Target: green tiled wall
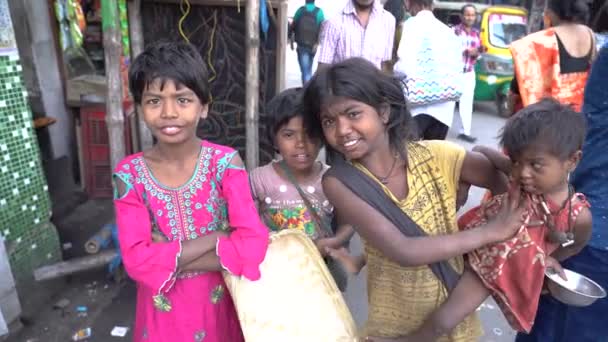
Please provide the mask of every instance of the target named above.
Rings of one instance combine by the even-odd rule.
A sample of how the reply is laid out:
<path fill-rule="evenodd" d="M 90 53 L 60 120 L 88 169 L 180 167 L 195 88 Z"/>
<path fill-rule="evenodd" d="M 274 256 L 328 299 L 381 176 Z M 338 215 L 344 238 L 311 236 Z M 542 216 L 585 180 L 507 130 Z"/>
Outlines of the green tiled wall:
<path fill-rule="evenodd" d="M 17 52 L 3 51 L 0 55 L 0 232 L 6 239 L 12 271 L 17 281 L 31 278 L 32 270 L 41 265 L 60 259 L 59 244 L 57 232 L 50 222 L 50 201 L 41 163 L 37 139 L 34 131 L 31 112 L 27 100 L 27 96 Z"/>

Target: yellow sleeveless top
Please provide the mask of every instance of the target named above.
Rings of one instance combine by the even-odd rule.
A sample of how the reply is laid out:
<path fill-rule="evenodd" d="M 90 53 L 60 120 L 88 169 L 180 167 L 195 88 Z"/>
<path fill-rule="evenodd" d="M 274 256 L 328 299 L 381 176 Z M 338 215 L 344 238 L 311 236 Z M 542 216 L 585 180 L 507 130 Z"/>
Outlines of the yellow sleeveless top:
<path fill-rule="evenodd" d="M 374 248 L 364 241 L 368 272 L 368 292 L 369 310 L 365 333 L 370 336 L 389 337 L 396 337 L 410 333 L 420 326 L 426 317 L 436 309 L 448 296 L 446 289 L 428 266 L 412 267 L 403 267 L 385 257 L 382 252 Z M 407 180 L 409 191 L 406 199 L 402 201 L 398 200 L 387 187 L 381 184 L 388 196 L 429 235 L 450 234 L 458 231 L 456 216 L 456 193 L 465 152 L 463 148 L 453 143 L 442 141 L 411 142 L 407 146 L 408 159 Z M 481 327 L 476 314 L 472 314 L 454 330 L 450 337 L 444 337 L 438 341 L 475 341 L 481 334 Z M 458 272 L 462 272 L 464 264 L 463 258 L 459 257 L 449 260 Z M 372 179 L 376 179 L 364 166 L 355 163 L 356 167 L 369 175 Z"/>

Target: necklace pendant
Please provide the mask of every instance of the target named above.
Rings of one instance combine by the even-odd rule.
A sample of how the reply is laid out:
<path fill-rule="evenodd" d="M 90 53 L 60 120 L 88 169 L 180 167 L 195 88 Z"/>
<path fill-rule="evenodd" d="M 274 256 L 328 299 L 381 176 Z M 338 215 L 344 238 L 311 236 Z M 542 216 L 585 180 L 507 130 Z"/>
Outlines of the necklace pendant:
<path fill-rule="evenodd" d="M 565 248 L 566 247 L 568 247 L 574 244 L 575 241 L 571 239 L 570 239 L 566 241 L 561 244 L 561 246 Z"/>
<path fill-rule="evenodd" d="M 560 232 L 553 230 L 548 234 L 547 240 L 553 243 L 559 244 L 563 247 L 567 247 L 573 244 L 574 242 L 574 237 L 572 233 Z"/>
<path fill-rule="evenodd" d="M 390 184 L 389 183 L 388 179 L 380 179 L 381 184 L 386 185 Z"/>
<path fill-rule="evenodd" d="M 574 238 L 574 234 L 570 232 L 566 233 L 566 240 L 563 242 L 561 244 L 562 247 L 567 247 L 573 245 L 575 241 Z"/>

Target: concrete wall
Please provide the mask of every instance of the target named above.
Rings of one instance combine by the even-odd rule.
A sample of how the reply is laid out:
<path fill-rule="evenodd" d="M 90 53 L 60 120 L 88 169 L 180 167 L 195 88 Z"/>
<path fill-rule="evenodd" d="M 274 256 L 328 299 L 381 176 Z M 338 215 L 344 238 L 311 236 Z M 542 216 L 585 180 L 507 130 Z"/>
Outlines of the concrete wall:
<path fill-rule="evenodd" d="M 47 1 L 35 0 L 8 0 L 12 20 L 23 72 L 24 81 L 29 95 L 31 108 L 34 113 L 41 113 L 56 118 L 57 122 L 49 127 L 51 159 L 57 159 L 65 156 L 72 157 L 71 145 L 73 140 L 73 130 L 72 119 L 65 102 L 65 98 L 60 75 L 61 56 L 58 57 L 51 24 L 55 17 L 51 17 Z"/>

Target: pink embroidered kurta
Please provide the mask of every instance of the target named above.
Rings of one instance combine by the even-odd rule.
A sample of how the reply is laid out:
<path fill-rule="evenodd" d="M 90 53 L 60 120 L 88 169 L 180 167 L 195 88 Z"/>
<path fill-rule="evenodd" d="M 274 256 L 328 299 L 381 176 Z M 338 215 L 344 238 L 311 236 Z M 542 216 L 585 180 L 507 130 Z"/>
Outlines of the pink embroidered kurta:
<path fill-rule="evenodd" d="M 226 288 L 220 272 L 195 272 L 177 273 L 177 263 L 183 241 L 197 238 L 218 230 L 232 229 L 230 236 L 218 240 L 216 251 L 222 265 L 229 272 L 256 281 L 260 276 L 259 265 L 263 261 L 268 244 L 268 229 L 261 223 L 249 190 L 248 177 L 245 169 L 231 164 L 231 160 L 238 153 L 230 148 L 203 141 L 197 166 L 191 179 L 179 188 L 170 188 L 157 181 L 146 164 L 142 153 L 132 155 L 124 159 L 117 167 L 114 174 L 115 182 L 123 182 L 125 190 L 114 197 L 120 247 L 124 264 L 129 275 L 137 284 L 137 302 L 134 341 L 161 342 L 169 341 L 240 342 L 243 338 L 232 300 Z M 170 241 L 165 243 L 153 243 L 150 236 L 154 229 L 162 232 Z"/>

